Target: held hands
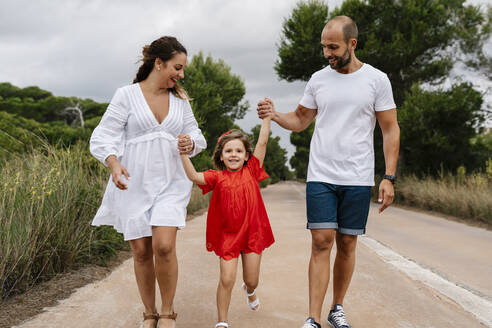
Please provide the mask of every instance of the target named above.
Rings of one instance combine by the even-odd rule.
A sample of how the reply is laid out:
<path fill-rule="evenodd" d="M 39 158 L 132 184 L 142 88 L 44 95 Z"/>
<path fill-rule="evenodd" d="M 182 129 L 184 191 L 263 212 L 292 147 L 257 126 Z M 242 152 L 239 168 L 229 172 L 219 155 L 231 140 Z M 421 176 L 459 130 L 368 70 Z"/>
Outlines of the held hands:
<path fill-rule="evenodd" d="M 272 118 L 275 112 L 274 105 L 272 100 L 268 98 L 264 98 L 264 99 L 259 101 L 257 106 L 257 110 L 259 118 L 262 119 L 269 117 Z"/>
<path fill-rule="evenodd" d="M 379 209 L 379 213 L 383 212 L 386 208 L 392 204 L 394 197 L 394 187 L 392 183 L 388 180 L 387 179 L 383 179 L 380 184 L 379 189 L 378 202 L 382 204 Z"/>
<path fill-rule="evenodd" d="M 178 136 L 178 148 L 180 155 L 189 154 L 194 148 L 194 143 L 190 136 L 185 134 L 181 134 L 179 135 Z"/>
<path fill-rule="evenodd" d="M 124 175 L 128 181 L 129 179 L 130 181 L 130 176 L 128 172 L 124 166 L 120 164 L 114 155 L 110 155 L 106 160 L 106 161 L 111 172 L 113 184 L 114 183 L 118 189 L 124 190 L 128 189 L 127 185 L 123 181 L 121 176 Z"/>

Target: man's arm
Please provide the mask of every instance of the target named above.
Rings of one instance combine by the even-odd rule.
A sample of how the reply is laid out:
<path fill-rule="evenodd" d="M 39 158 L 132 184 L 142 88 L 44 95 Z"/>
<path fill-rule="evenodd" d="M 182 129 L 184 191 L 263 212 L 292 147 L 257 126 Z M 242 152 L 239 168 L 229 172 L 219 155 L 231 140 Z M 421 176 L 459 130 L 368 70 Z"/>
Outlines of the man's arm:
<path fill-rule="evenodd" d="M 305 130 L 312 122 L 316 116 L 317 112 L 317 109 L 313 109 L 307 108 L 299 104 L 297 108 L 294 112 L 282 113 L 275 111 L 273 101 L 267 98 L 267 99 L 260 101 L 257 109 L 259 117 L 262 119 L 269 116 L 279 125 L 284 128 L 295 132 L 299 132 Z"/>
<path fill-rule="evenodd" d="M 390 110 L 380 111 L 376 112 L 376 116 L 383 135 L 383 149 L 385 160 L 385 175 L 395 175 L 397 164 L 399 151 L 400 137 L 400 131 L 397 119 L 397 113 L 395 108 Z M 385 209 L 392 204 L 394 197 L 394 186 L 389 180 L 384 179 L 380 182 L 378 201 L 382 204 L 379 210 L 379 214 Z"/>

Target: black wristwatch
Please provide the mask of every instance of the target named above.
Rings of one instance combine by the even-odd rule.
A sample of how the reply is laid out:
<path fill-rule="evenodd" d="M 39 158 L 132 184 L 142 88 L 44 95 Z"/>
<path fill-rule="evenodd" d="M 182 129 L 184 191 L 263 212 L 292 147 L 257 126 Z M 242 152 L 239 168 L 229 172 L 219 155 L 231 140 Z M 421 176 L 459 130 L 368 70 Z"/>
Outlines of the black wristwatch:
<path fill-rule="evenodd" d="M 387 179 L 388 180 L 394 185 L 396 183 L 397 177 L 394 175 L 386 175 L 386 173 L 383 177 L 383 179 Z"/>

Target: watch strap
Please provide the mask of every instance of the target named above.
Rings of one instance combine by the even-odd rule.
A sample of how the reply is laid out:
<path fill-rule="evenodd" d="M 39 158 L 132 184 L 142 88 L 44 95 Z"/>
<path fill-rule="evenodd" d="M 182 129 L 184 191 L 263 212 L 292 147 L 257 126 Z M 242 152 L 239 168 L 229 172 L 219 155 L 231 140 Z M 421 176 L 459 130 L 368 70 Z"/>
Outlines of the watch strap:
<path fill-rule="evenodd" d="M 397 183 L 396 182 L 396 178 L 397 179 L 395 175 L 386 175 L 386 173 L 383 177 L 383 179 L 387 179 L 388 180 L 393 184 Z"/>

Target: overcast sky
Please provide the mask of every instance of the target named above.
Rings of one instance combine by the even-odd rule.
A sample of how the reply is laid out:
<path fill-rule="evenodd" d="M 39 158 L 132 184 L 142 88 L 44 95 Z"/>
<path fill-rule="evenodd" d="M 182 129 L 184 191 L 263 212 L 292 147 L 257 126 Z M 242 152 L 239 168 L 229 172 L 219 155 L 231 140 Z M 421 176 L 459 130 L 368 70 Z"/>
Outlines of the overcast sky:
<path fill-rule="evenodd" d="M 110 100 L 116 88 L 131 82 L 138 67 L 137 63 L 144 45 L 163 35 L 175 35 L 188 50 L 189 58 L 200 51 L 216 59 L 221 58 L 230 66 L 233 73 L 241 76 L 246 86 L 246 97 L 252 110 L 238 124 L 247 131 L 259 122 L 254 111 L 257 101 L 267 95 L 275 101 L 277 109 L 284 112 L 295 109 L 302 95 L 305 82 L 290 83 L 279 81 L 273 69 L 283 20 L 290 14 L 298 0 L 182 0 L 178 1 L 156 0 L 135 1 L 131 0 L 108 1 L 104 0 L 0 0 L 0 79 L 21 87 L 36 85 L 59 96 L 75 96 L 105 102 Z M 294 148 L 289 141 L 289 133 L 272 123 L 273 134 L 281 136 L 281 144 L 292 156 Z M 329 0 L 330 9 L 341 4 L 343 0 Z M 476 0 L 472 3 L 486 3 L 487 1 Z"/>

